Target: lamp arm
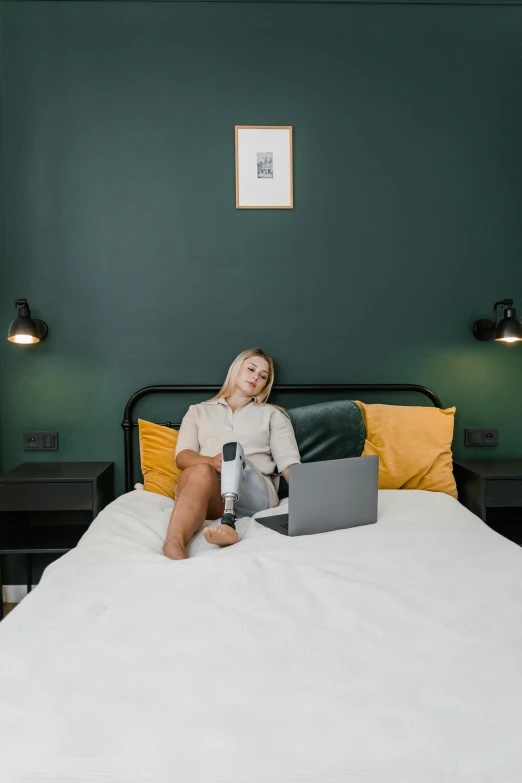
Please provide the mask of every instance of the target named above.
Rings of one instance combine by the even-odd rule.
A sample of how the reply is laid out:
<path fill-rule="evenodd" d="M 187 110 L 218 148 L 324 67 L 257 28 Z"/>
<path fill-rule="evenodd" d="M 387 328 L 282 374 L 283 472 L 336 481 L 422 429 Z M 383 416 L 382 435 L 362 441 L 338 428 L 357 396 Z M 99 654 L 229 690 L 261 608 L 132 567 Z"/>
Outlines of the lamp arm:
<path fill-rule="evenodd" d="M 495 303 L 494 308 L 494 321 L 495 327 L 496 327 L 498 320 L 498 312 L 497 310 L 498 306 L 507 307 L 511 307 L 513 303 L 513 299 L 505 299 L 499 301 Z"/>
<path fill-rule="evenodd" d="M 28 301 L 25 299 L 16 299 L 15 302 L 15 306 L 18 310 L 18 315 L 24 317 L 30 317 L 30 311 Z"/>

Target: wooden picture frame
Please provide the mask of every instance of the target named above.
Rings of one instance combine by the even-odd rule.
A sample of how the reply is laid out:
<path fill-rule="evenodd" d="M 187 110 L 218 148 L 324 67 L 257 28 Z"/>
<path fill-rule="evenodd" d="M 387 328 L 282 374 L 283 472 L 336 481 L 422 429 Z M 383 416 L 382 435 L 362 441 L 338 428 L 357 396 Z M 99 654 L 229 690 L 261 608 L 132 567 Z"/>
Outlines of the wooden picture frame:
<path fill-rule="evenodd" d="M 235 127 L 236 204 L 236 209 L 293 209 L 293 126 L 244 126 L 240 125 Z"/>

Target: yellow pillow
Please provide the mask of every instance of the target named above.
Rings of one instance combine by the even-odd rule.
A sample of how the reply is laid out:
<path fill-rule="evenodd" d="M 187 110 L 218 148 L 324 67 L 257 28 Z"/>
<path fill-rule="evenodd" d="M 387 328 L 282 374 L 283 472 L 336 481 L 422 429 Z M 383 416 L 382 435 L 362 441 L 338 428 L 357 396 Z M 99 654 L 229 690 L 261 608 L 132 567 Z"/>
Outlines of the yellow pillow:
<path fill-rule="evenodd" d="M 144 490 L 157 493 L 174 499 L 177 484 L 182 471 L 175 464 L 175 452 L 178 436 L 178 431 L 174 429 L 138 419 L 141 463 L 141 468 L 144 479 Z"/>
<path fill-rule="evenodd" d="M 366 439 L 363 455 L 379 455 L 379 489 L 419 489 L 443 492 L 457 498 L 456 484 L 453 474 L 451 445 L 453 436 L 455 407 L 442 410 L 437 408 L 375 404 L 367 404 L 356 401 L 361 410 L 366 428 Z"/>

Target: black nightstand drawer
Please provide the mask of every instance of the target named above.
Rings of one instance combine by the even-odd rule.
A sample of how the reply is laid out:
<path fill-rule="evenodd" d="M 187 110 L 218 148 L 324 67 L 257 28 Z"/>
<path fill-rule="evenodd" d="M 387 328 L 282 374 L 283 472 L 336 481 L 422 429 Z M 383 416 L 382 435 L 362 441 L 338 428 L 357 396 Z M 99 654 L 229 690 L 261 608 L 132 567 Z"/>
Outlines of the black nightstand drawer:
<path fill-rule="evenodd" d="M 0 511 L 83 511 L 91 510 L 93 505 L 93 485 L 89 482 L 51 482 L 47 483 L 33 482 L 29 484 L 17 483 L 0 485 Z"/>
<path fill-rule="evenodd" d="M 522 506 L 522 479 L 495 479 L 489 478 L 486 482 L 486 505 L 489 507 L 513 507 Z"/>

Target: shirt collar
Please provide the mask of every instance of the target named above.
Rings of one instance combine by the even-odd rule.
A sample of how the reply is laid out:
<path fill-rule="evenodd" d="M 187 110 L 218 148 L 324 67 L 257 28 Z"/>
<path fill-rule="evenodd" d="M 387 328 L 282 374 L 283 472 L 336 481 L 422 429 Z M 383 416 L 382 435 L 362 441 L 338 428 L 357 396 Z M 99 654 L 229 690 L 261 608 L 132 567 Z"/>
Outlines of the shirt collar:
<path fill-rule="evenodd" d="M 215 399 L 207 401 L 207 404 L 217 405 L 218 404 L 224 405 L 226 407 L 230 407 L 228 403 L 225 398 L 217 398 L 219 399 Z M 248 402 L 249 402 L 253 401 L 255 405 L 259 405 L 259 404 L 254 396 L 252 396 Z M 249 403 L 245 403 L 240 407 L 244 407 L 244 406 Z"/>

